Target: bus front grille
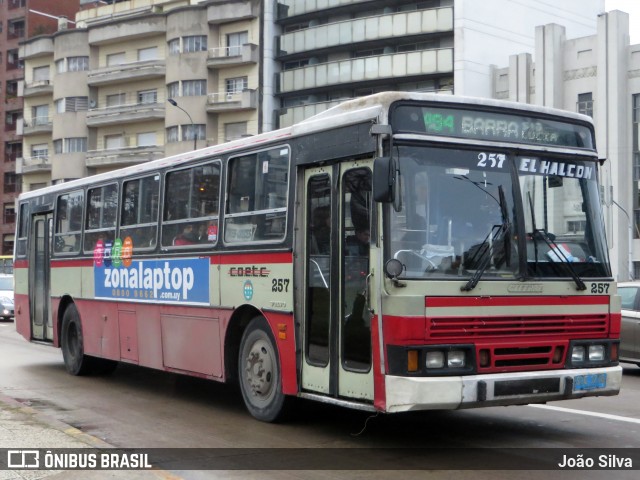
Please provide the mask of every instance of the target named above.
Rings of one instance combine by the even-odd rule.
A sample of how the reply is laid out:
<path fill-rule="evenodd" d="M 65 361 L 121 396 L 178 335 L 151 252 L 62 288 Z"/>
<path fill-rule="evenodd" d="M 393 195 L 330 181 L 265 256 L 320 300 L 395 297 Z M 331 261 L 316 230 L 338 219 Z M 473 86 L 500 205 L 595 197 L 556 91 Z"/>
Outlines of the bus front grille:
<path fill-rule="evenodd" d="M 427 317 L 427 338 L 434 339 L 449 339 L 453 340 L 495 336 L 502 338 L 508 336 L 559 336 L 602 337 L 608 333 L 609 318 L 607 314 L 575 314 L 571 315 L 517 316 L 469 317 Z"/>

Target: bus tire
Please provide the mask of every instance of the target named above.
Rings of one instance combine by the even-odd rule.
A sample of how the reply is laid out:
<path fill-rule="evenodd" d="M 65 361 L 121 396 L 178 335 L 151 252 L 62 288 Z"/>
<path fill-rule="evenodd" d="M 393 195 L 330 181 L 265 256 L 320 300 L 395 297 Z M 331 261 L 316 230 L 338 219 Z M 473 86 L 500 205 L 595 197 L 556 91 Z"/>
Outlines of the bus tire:
<path fill-rule="evenodd" d="M 80 317 L 75 304 L 70 304 L 66 309 L 63 316 L 60 342 L 66 369 L 69 373 L 76 376 L 88 374 L 91 370 L 92 366 L 91 358 L 84 354 L 84 350 L 82 329 Z"/>
<path fill-rule="evenodd" d="M 243 398 L 248 411 L 257 419 L 266 422 L 274 422 L 282 418 L 286 398 L 282 391 L 282 383 L 281 370 L 276 345 L 272 334 L 266 319 L 260 315 L 252 319 L 243 333 L 239 351 L 238 372 L 238 377 Z"/>

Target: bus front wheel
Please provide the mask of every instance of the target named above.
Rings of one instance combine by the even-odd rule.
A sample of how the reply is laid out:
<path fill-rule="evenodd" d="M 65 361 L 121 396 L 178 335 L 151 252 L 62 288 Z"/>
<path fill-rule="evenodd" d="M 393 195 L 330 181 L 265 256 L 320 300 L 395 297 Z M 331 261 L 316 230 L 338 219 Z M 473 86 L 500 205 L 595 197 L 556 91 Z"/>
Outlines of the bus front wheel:
<path fill-rule="evenodd" d="M 286 399 L 282 391 L 281 370 L 275 342 L 267 321 L 263 316 L 253 318 L 245 330 L 241 340 L 238 365 L 238 376 L 241 390 L 246 407 L 253 416 L 259 420 L 267 422 L 273 422 L 281 418 L 283 413 Z"/>

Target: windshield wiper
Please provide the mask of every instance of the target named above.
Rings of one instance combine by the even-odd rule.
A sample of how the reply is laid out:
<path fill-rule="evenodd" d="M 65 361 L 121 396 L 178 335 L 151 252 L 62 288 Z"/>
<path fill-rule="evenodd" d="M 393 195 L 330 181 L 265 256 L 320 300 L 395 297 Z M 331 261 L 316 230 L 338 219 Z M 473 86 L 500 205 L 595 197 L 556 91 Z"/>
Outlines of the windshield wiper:
<path fill-rule="evenodd" d="M 494 225 L 489 233 L 485 238 L 481 247 L 474 257 L 480 256 L 481 262 L 474 274 L 466 284 L 460 288 L 463 291 L 470 291 L 474 289 L 491 262 L 491 260 L 494 256 L 494 246 L 502 241 L 504 252 L 506 265 L 510 266 L 511 249 L 510 238 L 511 224 L 509 220 L 505 197 L 502 185 L 498 186 L 499 199 L 502 221 L 502 225 Z M 486 241 L 492 236 L 490 244 Z"/>
<path fill-rule="evenodd" d="M 532 225 L 533 231 L 531 236 L 534 246 L 534 251 L 536 266 L 536 272 L 537 270 L 538 259 L 537 236 L 539 236 L 556 255 L 559 259 L 563 260 L 560 263 L 566 266 L 567 269 L 577 286 L 577 290 L 581 291 L 586 290 L 587 287 L 583 281 L 572 266 L 571 263 L 562 250 L 549 236 L 547 232 L 543 229 L 537 229 L 532 199 L 529 191 L 529 197 L 528 195 L 532 219 Z"/>
<path fill-rule="evenodd" d="M 561 248 L 551 239 L 546 231 L 541 229 L 541 230 L 534 229 L 532 233 L 532 237 L 539 235 L 544 241 L 550 249 L 561 261 L 559 262 L 551 262 L 555 264 L 559 263 L 566 266 L 566 268 L 572 278 L 576 284 L 577 290 L 582 291 L 587 289 L 587 288 L 584 282 L 577 273 L 571 264 L 571 263 Z"/>

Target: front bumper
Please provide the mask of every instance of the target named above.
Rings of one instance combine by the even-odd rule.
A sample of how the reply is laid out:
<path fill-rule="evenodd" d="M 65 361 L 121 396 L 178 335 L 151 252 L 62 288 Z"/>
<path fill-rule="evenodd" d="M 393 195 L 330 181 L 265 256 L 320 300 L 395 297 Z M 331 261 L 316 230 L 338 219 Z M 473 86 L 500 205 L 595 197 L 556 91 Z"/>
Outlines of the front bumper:
<path fill-rule="evenodd" d="M 541 371 L 444 377 L 404 377 L 387 375 L 385 379 L 386 399 L 386 412 L 392 412 L 438 409 L 456 409 L 536 403 L 593 396 L 608 396 L 618 394 L 621 388 L 622 366 L 592 369 L 570 369 Z M 596 385 L 587 389 L 578 389 L 586 376 L 606 374 L 606 384 Z"/>

